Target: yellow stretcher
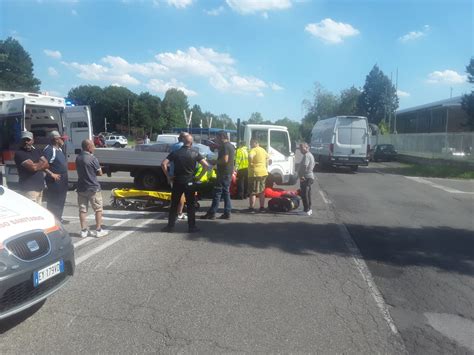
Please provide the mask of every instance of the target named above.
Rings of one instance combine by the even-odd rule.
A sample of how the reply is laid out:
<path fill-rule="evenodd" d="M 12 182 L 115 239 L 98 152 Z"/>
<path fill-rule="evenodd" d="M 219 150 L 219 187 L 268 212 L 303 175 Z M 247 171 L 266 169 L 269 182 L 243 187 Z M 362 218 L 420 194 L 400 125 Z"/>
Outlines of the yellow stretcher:
<path fill-rule="evenodd" d="M 135 190 L 137 189 L 120 189 L 116 188 L 111 191 L 111 203 L 113 207 L 120 208 L 142 210 L 167 207 L 171 202 L 171 192 L 163 191 Z"/>
<path fill-rule="evenodd" d="M 161 208 L 168 207 L 171 203 L 171 192 L 167 191 L 154 191 L 148 190 L 126 189 L 128 188 L 120 189 L 116 188 L 111 191 L 111 203 L 113 207 L 118 208 L 141 210 Z M 199 204 L 196 200 L 196 209 L 199 209 Z"/>

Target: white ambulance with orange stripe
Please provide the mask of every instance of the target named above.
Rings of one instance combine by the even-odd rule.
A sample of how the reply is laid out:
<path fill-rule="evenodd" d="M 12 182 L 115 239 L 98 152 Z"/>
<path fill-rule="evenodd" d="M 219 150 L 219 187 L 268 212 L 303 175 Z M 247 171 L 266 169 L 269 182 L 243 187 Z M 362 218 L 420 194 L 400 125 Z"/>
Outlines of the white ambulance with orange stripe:
<path fill-rule="evenodd" d="M 83 139 L 92 137 L 90 108 L 85 106 L 66 107 L 65 99 L 36 93 L 28 93 L 0 91 L 0 164 L 3 168 L 7 183 L 19 181 L 14 159 L 14 152 L 19 148 L 21 131 L 26 130 L 34 134 L 35 148 L 42 149 L 49 143 L 49 132 L 56 130 L 67 137 L 66 144 L 66 152 L 68 159 L 68 170 L 75 170 L 75 157 L 80 151 L 80 144 Z"/>

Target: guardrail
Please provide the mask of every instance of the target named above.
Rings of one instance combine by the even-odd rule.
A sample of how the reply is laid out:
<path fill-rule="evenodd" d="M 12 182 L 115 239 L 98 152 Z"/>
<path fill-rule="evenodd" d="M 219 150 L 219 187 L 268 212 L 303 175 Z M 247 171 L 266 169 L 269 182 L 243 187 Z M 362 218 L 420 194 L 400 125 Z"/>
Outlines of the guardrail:
<path fill-rule="evenodd" d="M 474 162 L 474 132 L 463 132 L 461 133 L 429 133 L 407 134 L 400 134 L 380 135 L 374 139 L 377 142 L 374 144 L 393 144 L 399 153 L 412 156 L 433 159 L 443 159 Z"/>

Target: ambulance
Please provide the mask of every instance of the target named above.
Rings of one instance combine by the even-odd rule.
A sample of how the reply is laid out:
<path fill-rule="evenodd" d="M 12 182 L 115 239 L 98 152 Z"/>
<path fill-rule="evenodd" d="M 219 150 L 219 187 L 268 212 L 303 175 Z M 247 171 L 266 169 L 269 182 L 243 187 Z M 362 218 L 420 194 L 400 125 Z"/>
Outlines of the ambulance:
<path fill-rule="evenodd" d="M 21 131 L 27 130 L 33 133 L 36 149 L 43 149 L 49 142 L 49 133 L 55 130 L 68 137 L 65 142 L 69 170 L 75 170 L 75 156 L 80 153 L 80 144 L 83 139 L 92 138 L 91 117 L 90 108 L 86 106 L 75 106 L 67 107 L 64 98 L 32 93 L 0 91 L 0 163 L 6 183 L 18 182 L 18 175 L 14 160 L 14 152 L 19 148 Z"/>

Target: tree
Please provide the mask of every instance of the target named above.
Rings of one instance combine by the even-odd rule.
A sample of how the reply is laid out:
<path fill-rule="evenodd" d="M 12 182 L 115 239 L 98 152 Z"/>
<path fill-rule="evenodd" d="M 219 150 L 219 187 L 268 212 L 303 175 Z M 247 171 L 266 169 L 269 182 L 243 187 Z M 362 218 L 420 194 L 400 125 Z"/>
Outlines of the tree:
<path fill-rule="evenodd" d="M 39 92 L 41 81 L 33 76 L 33 63 L 30 56 L 16 39 L 10 37 L 5 40 L 0 41 L 0 89 L 3 90 L 33 92 Z"/>
<path fill-rule="evenodd" d="M 194 127 L 200 127 L 201 121 L 202 123 L 202 127 L 207 127 L 206 124 L 207 124 L 206 121 L 205 115 L 202 111 L 200 106 L 195 104 L 191 109 L 191 110 L 193 113 L 192 118 L 192 122 L 191 126 Z"/>
<path fill-rule="evenodd" d="M 112 129 L 114 129 L 116 125 L 121 124 L 128 127 L 129 112 L 132 108 L 133 103 L 137 96 L 137 95 L 128 89 L 124 87 L 116 86 L 109 86 L 103 89 L 103 98 L 104 114 L 107 119 L 107 122 L 111 124 Z"/>
<path fill-rule="evenodd" d="M 275 121 L 275 125 L 279 125 L 287 127 L 289 132 L 290 136 L 292 142 L 296 142 L 301 140 L 301 135 L 300 128 L 301 124 L 298 122 L 289 119 L 289 118 L 285 117 L 285 118 Z"/>
<path fill-rule="evenodd" d="M 152 95 L 147 92 L 139 94 L 133 103 L 132 115 L 132 125 L 136 127 L 142 127 L 146 133 L 150 134 L 154 131 L 161 131 L 165 125 L 164 121 L 161 117 L 161 100 L 159 97 Z"/>
<path fill-rule="evenodd" d="M 399 100 L 395 88 L 388 77 L 379 69 L 377 65 L 374 66 L 366 78 L 362 93 L 359 97 L 357 106 L 359 112 L 365 115 L 370 123 L 379 124 L 382 120 L 387 121 L 389 117 L 394 117 L 395 111 L 398 107 Z"/>
<path fill-rule="evenodd" d="M 93 131 L 96 132 L 103 131 L 105 127 L 104 126 L 105 109 L 104 106 L 103 90 L 98 86 L 86 85 L 82 85 L 84 86 L 79 86 L 70 90 L 68 94 L 68 98 L 72 100 L 75 105 L 89 105 L 91 109 L 92 121 L 93 127 Z"/>
<path fill-rule="evenodd" d="M 328 91 L 319 83 L 315 83 L 313 98 L 313 100 L 304 100 L 303 105 L 307 112 L 303 118 L 300 130 L 302 136 L 305 141 L 309 141 L 311 131 L 315 123 L 319 120 L 337 115 L 339 108 L 339 98 L 335 95 Z"/>
<path fill-rule="evenodd" d="M 264 121 L 263 116 L 258 112 L 253 112 L 250 117 L 247 122 L 247 123 L 252 124 L 262 124 Z"/>
<path fill-rule="evenodd" d="M 166 91 L 165 96 L 162 102 L 162 116 L 164 120 L 164 128 L 169 129 L 176 127 L 183 127 L 186 125 L 184 119 L 184 115 L 183 111 L 186 110 L 186 114 L 189 115 L 188 109 L 189 105 L 188 103 L 187 96 L 181 91 L 177 89 L 173 88 Z"/>
<path fill-rule="evenodd" d="M 341 115 L 359 115 L 358 104 L 359 98 L 361 94 L 361 90 L 353 86 L 340 92 L 339 105 L 338 113 Z"/>
<path fill-rule="evenodd" d="M 467 113 L 468 117 L 467 125 L 471 131 L 474 131 L 474 90 L 472 90 L 470 94 L 467 94 L 462 97 L 462 106 L 463 110 Z M 466 71 L 468 74 L 468 82 L 474 85 L 474 57 L 470 59 L 470 63 L 466 67 Z"/>
<path fill-rule="evenodd" d="M 213 127 L 217 128 L 230 129 L 236 129 L 236 125 L 233 121 L 231 117 L 226 114 L 221 114 L 217 116 L 213 122 Z"/>

